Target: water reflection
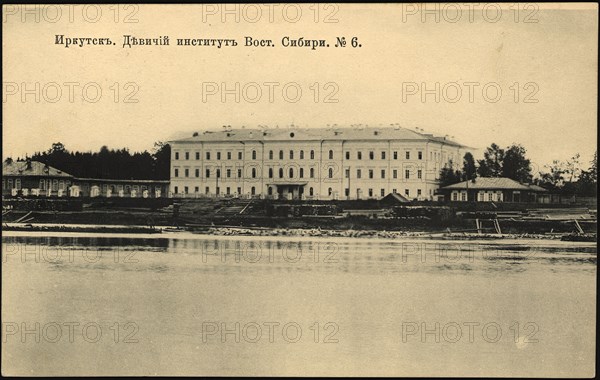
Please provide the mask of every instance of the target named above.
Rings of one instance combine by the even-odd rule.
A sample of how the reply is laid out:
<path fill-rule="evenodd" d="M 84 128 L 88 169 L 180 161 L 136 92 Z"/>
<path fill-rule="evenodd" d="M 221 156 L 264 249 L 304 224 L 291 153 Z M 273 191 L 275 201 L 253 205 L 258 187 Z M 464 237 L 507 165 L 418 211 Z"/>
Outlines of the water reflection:
<path fill-rule="evenodd" d="M 33 262 L 46 263 L 52 271 L 111 271 L 164 273 L 170 271 L 183 274 L 188 273 L 224 274 L 235 273 L 247 274 L 294 273 L 349 273 L 355 275 L 367 275 L 415 273 L 454 275 L 478 273 L 485 276 L 510 275 L 534 271 L 596 273 L 596 245 L 547 241 L 525 240 L 514 243 L 485 243 L 437 241 L 335 240 L 319 239 L 315 240 L 279 239 L 238 237 L 216 238 L 210 236 L 189 238 L 129 236 L 125 237 L 79 236 L 3 236 L 3 261 L 29 263 Z"/>

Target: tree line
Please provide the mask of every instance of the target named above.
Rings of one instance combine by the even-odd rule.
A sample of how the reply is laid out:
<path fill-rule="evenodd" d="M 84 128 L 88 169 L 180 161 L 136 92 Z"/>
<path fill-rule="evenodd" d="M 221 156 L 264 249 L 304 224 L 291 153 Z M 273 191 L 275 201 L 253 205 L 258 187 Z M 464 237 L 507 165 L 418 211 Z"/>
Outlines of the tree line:
<path fill-rule="evenodd" d="M 485 150 L 483 159 L 476 161 L 471 153 L 467 152 L 463 158 L 462 168 L 454 170 L 454 164 L 451 162 L 440 170 L 440 186 L 445 186 L 479 177 L 506 177 L 522 183 L 528 183 L 535 184 L 562 195 L 597 196 L 597 152 L 594 153 L 594 157 L 588 169 L 583 169 L 579 154 L 575 154 L 570 160 L 564 161 L 555 160 L 552 164 L 546 166 L 538 173 L 532 173 L 531 161 L 526 157 L 526 150 L 522 145 L 514 144 L 504 149 L 493 143 Z"/>
<path fill-rule="evenodd" d="M 24 158 L 44 163 L 77 177 L 82 178 L 153 180 L 170 180 L 170 147 L 168 143 L 156 142 L 152 152 L 145 151 L 132 153 L 127 149 L 110 149 L 106 146 L 101 147 L 98 152 L 89 152 L 69 151 L 62 143 L 58 142 L 52 144 L 51 148 L 46 151 L 34 153 L 31 157 L 27 156 Z M 9 157 L 6 161 L 13 161 Z"/>

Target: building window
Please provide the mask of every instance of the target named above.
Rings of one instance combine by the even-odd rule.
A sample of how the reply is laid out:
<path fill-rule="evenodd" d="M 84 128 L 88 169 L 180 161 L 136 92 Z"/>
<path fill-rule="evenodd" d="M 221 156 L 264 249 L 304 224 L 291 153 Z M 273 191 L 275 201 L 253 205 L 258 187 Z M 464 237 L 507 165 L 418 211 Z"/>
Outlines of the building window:
<path fill-rule="evenodd" d="M 357 178 L 360 179 L 361 177 L 361 169 L 357 169 Z"/>
<path fill-rule="evenodd" d="M 199 169 L 195 169 L 195 177 L 199 177 L 200 175 L 200 171 Z"/>
<path fill-rule="evenodd" d="M 357 154 L 357 158 L 358 160 L 362 160 L 362 152 L 358 151 Z"/>
<path fill-rule="evenodd" d="M 393 153 L 393 159 L 396 160 L 398 159 L 398 153 L 399 152 L 395 151 Z"/>
<path fill-rule="evenodd" d="M 374 189 L 370 188 L 368 190 L 368 195 L 369 197 L 373 197 L 373 190 Z"/>
<path fill-rule="evenodd" d="M 174 170 L 174 177 L 178 177 L 179 175 L 179 171 L 176 167 Z"/>
<path fill-rule="evenodd" d="M 328 188 L 328 195 L 331 196 L 332 196 L 333 192 L 332 188 L 330 188 L 332 187 Z"/>
<path fill-rule="evenodd" d="M 417 196 L 421 196 L 422 194 L 422 190 L 421 189 L 417 189 Z"/>
<path fill-rule="evenodd" d="M 175 152 L 175 160 L 179 160 L 179 152 Z"/>
<path fill-rule="evenodd" d="M 216 195 L 219 195 L 220 193 L 220 187 L 217 186 L 216 188 L 216 192 L 215 190 Z"/>
<path fill-rule="evenodd" d="M 346 160 L 350 160 L 350 153 L 348 150 L 345 154 Z"/>
<path fill-rule="evenodd" d="M 185 159 L 188 160 L 189 160 L 189 152 L 185 152 Z"/>
<path fill-rule="evenodd" d="M 457 192 L 453 191 L 455 192 L 452 192 L 452 201 L 456 201 L 458 200 L 458 196 Z"/>
<path fill-rule="evenodd" d="M 405 194 L 406 196 L 410 196 L 410 192 L 409 189 L 405 189 Z"/>
<path fill-rule="evenodd" d="M 283 168 L 280 168 L 279 171 L 279 178 L 283 178 L 284 174 Z"/>
<path fill-rule="evenodd" d="M 384 179 L 385 179 L 386 172 L 384 171 L 386 170 L 381 170 L 381 178 Z"/>
<path fill-rule="evenodd" d="M 255 195 L 256 193 L 256 189 L 253 185 L 253 187 L 251 187 L 251 195 Z"/>
<path fill-rule="evenodd" d="M 410 151 L 406 151 L 405 154 L 406 154 L 406 158 L 407 160 L 410 159 Z"/>
<path fill-rule="evenodd" d="M 466 197 L 467 199 L 467 194 L 466 192 L 462 192 L 461 195 L 461 199 L 462 201 L 466 201 L 467 200 Z"/>
<path fill-rule="evenodd" d="M 227 160 L 231 160 L 232 156 L 230 151 L 228 151 L 227 154 Z"/>
<path fill-rule="evenodd" d="M 385 189 L 382 188 L 380 193 L 381 197 L 384 197 L 385 195 Z"/>
<path fill-rule="evenodd" d="M 346 169 L 345 172 L 345 178 L 350 178 L 350 169 Z"/>
<path fill-rule="evenodd" d="M 273 152 L 271 149 L 269 152 L 269 159 L 272 160 L 273 160 L 273 156 L 274 158 L 273 153 Z"/>
<path fill-rule="evenodd" d="M 284 159 L 284 154 L 283 150 L 280 150 L 279 153 L 279 159 L 282 160 Z"/>
<path fill-rule="evenodd" d="M 294 177 L 294 173 L 293 168 L 290 168 L 289 171 L 289 178 L 293 178 Z"/>
<path fill-rule="evenodd" d="M 300 168 L 299 171 L 299 176 L 300 178 L 304 178 L 304 168 Z"/>
<path fill-rule="evenodd" d="M 237 193 L 238 195 L 241 194 L 241 190 L 242 192 L 241 187 L 237 187 Z"/>
<path fill-rule="evenodd" d="M 240 150 L 240 152 L 238 152 L 238 160 L 242 160 L 243 158 L 243 154 Z"/>
<path fill-rule="evenodd" d="M 256 178 L 257 174 L 256 168 L 252 168 L 252 173 L 251 171 L 252 178 Z"/>
<path fill-rule="evenodd" d="M 211 157 L 210 152 L 206 152 L 206 160 L 210 160 Z"/>
<path fill-rule="evenodd" d="M 205 178 L 210 178 L 210 169 L 206 169 L 205 174 Z"/>
<path fill-rule="evenodd" d="M 417 172 L 417 177 L 418 179 L 422 179 L 422 171 L 420 168 Z"/>
<path fill-rule="evenodd" d="M 310 158 L 312 161 L 315 157 L 314 150 L 311 150 L 310 153 Z"/>
<path fill-rule="evenodd" d="M 373 151 L 369 151 L 369 159 L 372 160 L 374 159 L 374 153 Z"/>
<path fill-rule="evenodd" d="M 216 156 L 217 160 L 221 160 L 221 152 L 219 151 Z"/>
<path fill-rule="evenodd" d="M 300 159 L 304 159 L 304 151 L 302 150 L 300 150 Z"/>
<path fill-rule="evenodd" d="M 256 160 L 256 152 L 254 149 L 252 152 L 252 159 L 255 160 Z"/>
<path fill-rule="evenodd" d="M 231 169 L 226 169 L 226 174 L 227 178 L 231 178 Z"/>
<path fill-rule="evenodd" d="M 333 178 L 333 168 L 329 168 L 328 171 L 328 176 L 330 179 Z"/>
<path fill-rule="evenodd" d="M 314 168 L 310 168 L 310 178 L 314 178 Z"/>
<path fill-rule="evenodd" d="M 293 150 L 290 150 L 289 155 L 290 160 L 294 159 L 294 154 Z"/>
<path fill-rule="evenodd" d="M 196 160 L 200 160 L 200 152 L 195 152 L 195 158 Z"/>
<path fill-rule="evenodd" d="M 210 192 L 210 188 L 208 186 L 206 187 L 205 188 L 205 194 L 207 194 L 207 196 Z"/>
<path fill-rule="evenodd" d="M 269 178 L 273 178 L 273 168 L 269 168 L 268 173 Z"/>
<path fill-rule="evenodd" d="M 405 172 L 405 178 L 408 179 L 410 178 L 410 170 L 406 169 Z"/>
<path fill-rule="evenodd" d="M 369 179 L 373 179 L 374 177 L 374 171 L 371 169 L 369 169 Z"/>
<path fill-rule="evenodd" d="M 174 188 L 174 192 L 175 194 L 179 193 L 178 188 L 178 186 L 175 186 Z"/>
<path fill-rule="evenodd" d="M 199 188 L 197 185 L 194 189 L 195 194 L 196 193 L 199 193 Z"/>
<path fill-rule="evenodd" d="M 329 150 L 329 159 L 332 160 L 333 160 L 334 156 L 333 150 Z"/>
<path fill-rule="evenodd" d="M 189 178 L 189 169 L 186 168 L 184 171 L 186 179 L 188 176 Z"/>
<path fill-rule="evenodd" d="M 423 155 L 422 152 L 423 151 L 418 151 L 418 159 L 421 160 L 422 160 Z"/>
<path fill-rule="evenodd" d="M 309 195 L 312 196 L 314 195 L 314 191 L 313 187 L 310 187 L 309 190 Z"/>
<path fill-rule="evenodd" d="M 184 192 L 185 194 L 189 194 L 189 190 L 188 186 L 185 186 L 184 188 Z"/>
<path fill-rule="evenodd" d="M 237 178 L 242 178 L 242 169 L 237 169 Z"/>
<path fill-rule="evenodd" d="M 220 169 L 217 169 L 216 172 L 216 176 L 217 178 L 221 178 L 221 173 Z"/>
<path fill-rule="evenodd" d="M 392 191 L 395 195 L 397 193 L 397 189 L 393 189 Z"/>
<path fill-rule="evenodd" d="M 384 160 L 386 159 L 386 153 L 387 152 L 383 151 L 381 153 L 381 159 Z"/>
<path fill-rule="evenodd" d="M 398 173 L 396 169 L 394 169 L 393 172 L 393 178 L 396 179 L 397 179 L 397 175 Z"/>
<path fill-rule="evenodd" d="M 226 194 L 228 195 L 232 194 L 230 192 L 230 187 L 226 187 Z"/>

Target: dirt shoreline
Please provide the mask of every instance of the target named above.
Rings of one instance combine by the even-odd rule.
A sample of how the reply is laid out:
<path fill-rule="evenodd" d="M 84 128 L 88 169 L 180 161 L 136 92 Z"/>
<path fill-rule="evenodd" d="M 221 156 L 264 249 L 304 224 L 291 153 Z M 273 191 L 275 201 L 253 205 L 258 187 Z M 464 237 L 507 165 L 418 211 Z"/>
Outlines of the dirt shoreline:
<path fill-rule="evenodd" d="M 497 234 L 469 232 L 425 231 L 403 231 L 336 229 L 275 228 L 263 227 L 212 226 L 177 228 L 170 226 L 142 226 L 108 225 L 56 224 L 38 224 L 4 223 L 2 230 L 7 231 L 57 232 L 106 233 L 151 234 L 161 235 L 165 233 L 190 232 L 218 236 L 306 237 L 376 238 L 381 239 L 424 238 L 458 240 L 479 240 L 484 239 L 488 240 L 509 239 L 533 239 L 560 240 L 568 234 L 537 234 L 525 233 L 517 234 L 511 233 Z M 594 239 L 596 234 L 588 234 L 590 239 Z"/>

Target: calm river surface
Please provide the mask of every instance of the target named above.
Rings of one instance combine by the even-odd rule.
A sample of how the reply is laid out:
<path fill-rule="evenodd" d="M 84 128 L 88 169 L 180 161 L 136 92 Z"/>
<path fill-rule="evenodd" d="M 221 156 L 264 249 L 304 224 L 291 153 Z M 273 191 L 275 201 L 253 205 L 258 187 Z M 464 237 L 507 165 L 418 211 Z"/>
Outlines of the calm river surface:
<path fill-rule="evenodd" d="M 4 232 L 2 239 L 2 366 L 4 375 L 278 375 L 470 376 L 579 377 L 594 376 L 597 244 L 536 240 L 471 241 L 245 237 L 220 237 L 179 233 L 152 235 Z"/>

